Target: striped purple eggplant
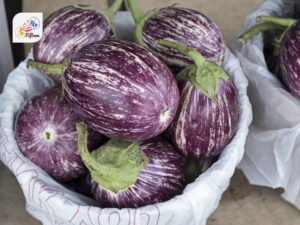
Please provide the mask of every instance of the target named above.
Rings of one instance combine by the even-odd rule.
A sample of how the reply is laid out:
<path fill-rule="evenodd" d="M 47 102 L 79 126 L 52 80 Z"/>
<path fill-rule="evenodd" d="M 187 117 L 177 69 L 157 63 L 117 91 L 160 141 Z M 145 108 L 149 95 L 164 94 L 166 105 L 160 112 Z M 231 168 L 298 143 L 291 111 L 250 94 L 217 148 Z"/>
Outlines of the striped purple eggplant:
<path fill-rule="evenodd" d="M 238 95 L 234 83 L 221 67 L 205 59 L 198 51 L 183 45 L 165 40 L 159 40 L 158 43 L 171 48 L 175 48 L 179 51 L 189 56 L 195 61 L 195 65 L 190 65 L 175 76 L 178 82 L 180 93 L 180 104 L 174 119 L 169 127 L 169 131 L 173 144 L 185 155 L 194 158 L 206 158 L 217 154 L 229 143 L 236 131 L 238 126 L 240 107 Z"/>
<path fill-rule="evenodd" d="M 68 101 L 74 109 L 89 126 L 107 136 L 112 138 L 130 141 L 145 140 L 158 135 L 164 131 L 170 124 L 177 110 L 179 99 L 179 93 L 176 81 L 167 66 L 163 63 L 149 51 L 135 44 L 125 41 L 117 41 L 111 40 L 90 44 L 84 47 L 72 57 L 71 63 L 66 68 L 62 65 L 57 64 L 51 65 L 47 65 L 31 61 L 27 63 L 34 67 L 38 67 L 43 69 L 50 68 L 56 69 L 61 67 L 60 71 L 64 71 L 63 82 L 66 97 Z"/>
<path fill-rule="evenodd" d="M 61 63 L 68 56 L 76 52 L 85 45 L 98 41 L 109 39 L 114 37 L 114 30 L 112 22 L 112 19 L 114 15 L 118 10 L 123 0 L 116 0 L 112 7 L 106 11 L 102 12 L 95 10 L 88 6 L 75 5 L 65 7 L 51 14 L 44 22 L 42 39 L 33 45 L 33 50 L 34 60 L 45 63 Z M 57 83 L 61 83 L 61 78 L 58 74 L 44 73 L 50 78 Z"/>
<path fill-rule="evenodd" d="M 93 196 L 101 205 L 101 207 L 112 207 L 123 208 L 127 207 L 134 208 L 167 200 L 182 192 L 184 184 L 184 168 L 183 157 L 176 151 L 174 147 L 162 139 L 156 138 L 140 142 L 126 142 L 121 144 L 117 141 L 109 142 L 90 154 L 85 147 L 86 136 L 87 134 L 83 123 L 77 125 L 79 145 L 79 150 L 84 162 L 90 170 L 91 184 Z M 117 150 L 116 146 L 120 147 Z"/>
<path fill-rule="evenodd" d="M 279 54 L 280 70 L 280 74 L 283 81 L 293 95 L 300 101 L 300 46 L 300 20 L 285 18 L 281 18 L 266 16 L 260 16 L 256 18 L 257 22 L 262 21 L 264 22 L 250 28 L 250 29 L 240 36 L 240 41 L 245 42 L 250 38 L 255 35 L 261 32 L 271 30 L 277 29 L 282 31 L 280 37 L 276 38 L 276 42 L 275 49 Z"/>
<path fill-rule="evenodd" d="M 286 34 L 280 46 L 280 64 L 282 75 L 283 80 L 288 88 L 295 97 L 300 101 L 300 20 L 298 20 L 289 30 Z"/>
<path fill-rule="evenodd" d="M 216 155 L 229 143 L 236 131 L 239 119 L 239 101 L 235 87 L 232 81 L 225 81 L 221 79 L 217 96 L 217 104 L 213 103 L 207 96 L 195 88 L 189 81 L 183 80 L 179 81 L 180 97 L 180 104 L 179 109 L 173 121 L 170 126 L 169 131 L 172 138 L 172 142 L 187 156 L 195 158 L 205 158 Z"/>
<path fill-rule="evenodd" d="M 78 116 L 71 111 L 71 108 L 66 101 L 61 99 L 61 88 L 57 86 L 47 90 L 39 96 L 34 97 L 26 102 L 19 112 L 15 122 L 15 136 L 21 151 L 26 157 L 46 171 L 50 175 L 57 180 L 63 182 L 79 177 L 87 172 L 86 168 L 83 163 L 79 154 L 77 146 L 77 140 L 76 123 L 81 121 Z M 89 129 L 88 149 L 93 150 L 100 145 L 102 137 L 99 133 Z"/>
<path fill-rule="evenodd" d="M 168 7 L 152 10 L 144 15 L 138 7 L 135 0 L 127 0 L 127 1 L 136 23 L 136 27 L 134 33 L 134 38 L 136 42 L 154 52 L 154 54 L 162 59 L 169 67 L 173 73 L 177 73 L 185 67 L 193 63 L 189 58 L 173 49 L 171 50 L 163 46 L 157 44 L 154 40 L 161 39 L 165 39 L 183 44 L 193 48 L 200 52 L 205 58 L 214 62 L 220 65 L 223 61 L 225 50 L 225 42 L 221 31 L 215 23 L 203 14 L 197 11 L 189 9 L 173 7 Z"/>

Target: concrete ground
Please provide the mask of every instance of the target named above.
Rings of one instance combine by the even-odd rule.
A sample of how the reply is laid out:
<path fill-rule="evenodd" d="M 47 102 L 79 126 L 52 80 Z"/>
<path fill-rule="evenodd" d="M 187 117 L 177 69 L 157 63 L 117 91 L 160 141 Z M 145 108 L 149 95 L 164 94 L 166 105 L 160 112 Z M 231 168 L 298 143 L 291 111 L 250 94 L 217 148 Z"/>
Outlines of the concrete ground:
<path fill-rule="evenodd" d="M 39 225 L 42 223 L 35 219 L 25 211 L 25 199 L 23 193 L 17 180 L 12 173 L 8 170 L 6 166 L 0 162 L 0 225 Z"/>
<path fill-rule="evenodd" d="M 207 225 L 300 225 L 300 212 L 293 206 L 280 197 L 281 192 L 269 188 L 250 185 L 249 183 L 240 170 L 236 170 L 229 187 L 223 195 L 219 206 L 215 212 L 210 217 L 207 222 Z"/>
<path fill-rule="evenodd" d="M 300 224 L 300 214 L 297 209 L 282 199 L 278 191 L 267 188 L 250 185 L 240 170 L 237 170 L 232 179 L 231 184 L 226 192 L 225 192 L 218 208 L 207 221 L 207 225 L 295 225 Z M 40 225 L 41 223 L 35 219 L 25 211 L 25 200 L 19 185 L 16 179 L 10 171 L 0 162 L 0 225 Z"/>

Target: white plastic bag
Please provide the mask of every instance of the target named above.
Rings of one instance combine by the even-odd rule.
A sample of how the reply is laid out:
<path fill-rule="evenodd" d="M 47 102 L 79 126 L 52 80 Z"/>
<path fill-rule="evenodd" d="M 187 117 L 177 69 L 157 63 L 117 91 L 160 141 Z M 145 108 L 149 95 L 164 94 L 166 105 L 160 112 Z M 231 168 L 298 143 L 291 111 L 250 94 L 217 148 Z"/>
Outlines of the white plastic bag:
<path fill-rule="evenodd" d="M 42 170 L 22 155 L 19 150 L 14 137 L 14 117 L 23 102 L 31 96 L 39 92 L 49 85 L 48 81 L 36 70 L 26 68 L 26 61 L 31 55 L 14 70 L 10 73 L 3 92 L 0 97 L 0 158 L 10 169 L 18 179 L 26 198 L 26 208 L 29 213 L 46 224 L 68 224 L 143 225 L 194 225 L 205 224 L 207 218 L 216 208 L 222 194 L 228 186 L 236 166 L 240 161 L 243 155 L 246 136 L 248 132 L 248 127 L 252 119 L 251 107 L 246 92 L 248 83 L 240 67 L 238 60 L 227 50 L 226 55 L 225 69 L 233 78 L 238 90 L 241 106 L 241 114 L 239 128 L 236 135 L 217 161 L 193 183 L 187 186 L 182 194 L 166 202 L 134 209 L 99 208 L 95 201 L 65 188 L 50 177 Z M 117 13 L 116 20 L 118 37 L 124 39 L 130 39 L 134 25 L 133 20 L 129 13 Z"/>
<path fill-rule="evenodd" d="M 296 0 L 266 0 L 251 14 L 246 17 L 244 25 L 239 35 L 234 38 L 232 42 L 232 48 L 240 60 L 243 70 L 247 76 L 249 83 L 248 93 L 253 109 L 253 120 L 246 143 L 244 158 L 239 166 L 243 171 L 251 184 L 261 185 L 275 188 L 282 187 L 285 191 L 282 195 L 282 197 L 300 209 L 300 117 L 300 102 L 285 89 L 280 81 L 268 70 L 263 51 L 263 35 L 260 34 L 252 38 L 244 45 L 238 42 L 237 37 L 251 27 L 256 24 L 255 19 L 257 16 L 264 15 L 287 17 L 293 16 L 300 8 L 300 1 Z"/>

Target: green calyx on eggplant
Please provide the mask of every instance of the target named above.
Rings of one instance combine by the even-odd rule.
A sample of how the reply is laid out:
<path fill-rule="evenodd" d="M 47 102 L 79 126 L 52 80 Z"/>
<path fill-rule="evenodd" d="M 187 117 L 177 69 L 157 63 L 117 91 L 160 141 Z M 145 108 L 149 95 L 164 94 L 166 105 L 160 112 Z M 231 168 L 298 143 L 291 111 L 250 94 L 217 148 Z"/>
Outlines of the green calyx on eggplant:
<path fill-rule="evenodd" d="M 210 61 L 205 59 L 199 52 L 194 49 L 176 42 L 161 39 L 156 41 L 157 43 L 164 46 L 178 50 L 181 53 L 188 56 L 193 60 L 195 64 L 190 65 L 184 69 L 176 75 L 176 81 L 182 80 L 186 80 L 190 82 L 193 86 L 209 98 L 213 103 L 218 104 L 218 98 L 217 96 L 219 88 L 220 80 L 221 79 L 228 81 L 232 80 L 221 67 L 214 63 Z"/>
<path fill-rule="evenodd" d="M 89 169 L 92 179 L 104 188 L 112 192 L 116 193 L 127 188 L 135 183 L 141 170 L 145 167 L 150 160 L 140 148 L 138 142 L 131 142 L 115 140 L 110 140 L 104 145 L 90 153 L 87 148 L 87 126 L 82 122 L 77 124 L 76 125 L 78 136 L 78 148 L 82 159 L 87 168 Z"/>

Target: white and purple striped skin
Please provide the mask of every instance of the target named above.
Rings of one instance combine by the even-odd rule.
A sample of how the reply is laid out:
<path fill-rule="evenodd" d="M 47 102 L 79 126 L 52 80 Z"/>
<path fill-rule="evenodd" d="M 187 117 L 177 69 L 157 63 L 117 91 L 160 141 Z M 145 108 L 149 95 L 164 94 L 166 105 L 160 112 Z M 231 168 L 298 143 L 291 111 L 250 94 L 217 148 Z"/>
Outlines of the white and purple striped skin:
<path fill-rule="evenodd" d="M 176 50 L 165 47 L 156 43 L 155 40 L 159 39 L 163 39 L 180 43 L 195 49 L 201 53 L 205 58 L 219 65 L 223 62 L 225 51 L 225 42 L 221 31 L 215 23 L 204 15 L 199 12 L 194 10 L 174 7 L 168 7 L 160 10 L 145 21 L 142 31 L 142 38 L 145 47 L 153 51 L 155 55 L 161 58 L 169 67 L 174 74 L 177 73 L 187 66 L 194 62 L 188 57 L 180 53 Z"/>
<path fill-rule="evenodd" d="M 95 199 L 100 203 L 102 207 L 131 208 L 135 208 L 150 204 L 166 201 L 176 195 L 181 194 L 184 186 L 184 166 L 183 157 L 176 151 L 174 147 L 164 140 L 159 138 L 155 138 L 146 141 L 140 142 L 140 149 L 150 158 L 150 162 L 144 167 L 138 176 L 137 181 L 126 189 L 120 191 L 116 193 L 103 188 L 95 181 L 91 179 L 92 192 Z"/>
<path fill-rule="evenodd" d="M 179 99 L 179 92 L 176 81 L 167 66 L 163 63 L 149 51 L 135 44 L 125 41 L 117 41 L 111 40 L 91 44 L 86 46 L 73 56 L 71 64 L 65 72 L 63 82 L 67 99 L 72 105 L 76 111 L 89 126 L 101 133 L 112 138 L 129 141 L 136 141 L 145 140 L 158 135 L 164 131 L 170 124 L 177 110 Z"/>
<path fill-rule="evenodd" d="M 84 46 L 94 42 L 108 39 L 113 36 L 113 31 L 106 19 L 97 10 L 83 9 L 73 6 L 67 6 L 51 14 L 44 22 L 43 31 L 43 35 L 40 41 L 39 41 L 33 45 L 34 60 L 45 63 L 62 63 L 65 58 L 70 55 L 75 53 Z M 43 73 L 57 83 L 61 83 L 61 75 L 44 72 Z"/>
<path fill-rule="evenodd" d="M 85 174 L 87 170 L 81 159 L 77 145 L 77 138 L 76 123 L 81 121 L 79 117 L 72 112 L 69 104 L 61 98 L 61 89 L 60 85 L 55 87 L 52 87 L 39 96 L 34 97 L 27 101 L 19 112 L 15 122 L 15 137 L 22 153 L 30 160 L 39 166 L 58 181 L 63 182 L 73 179 Z M 88 149 L 93 150 L 101 145 L 102 135 L 89 128 Z"/>
<path fill-rule="evenodd" d="M 286 34 L 281 44 L 280 49 L 280 64 L 282 75 L 283 80 L 286 85 L 293 95 L 300 101 L 300 20 L 294 24 Z"/>
<path fill-rule="evenodd" d="M 201 158 L 207 158 L 219 154 L 224 147 L 228 144 L 234 135 L 238 127 L 240 107 L 237 91 L 232 81 L 226 81 L 221 78 L 217 96 L 218 98 L 218 104 L 214 104 L 208 97 L 194 87 L 189 81 L 183 80 L 179 80 L 179 89 L 181 94 L 179 107 L 175 117 L 168 130 L 173 143 L 185 156 L 198 159 Z"/>

